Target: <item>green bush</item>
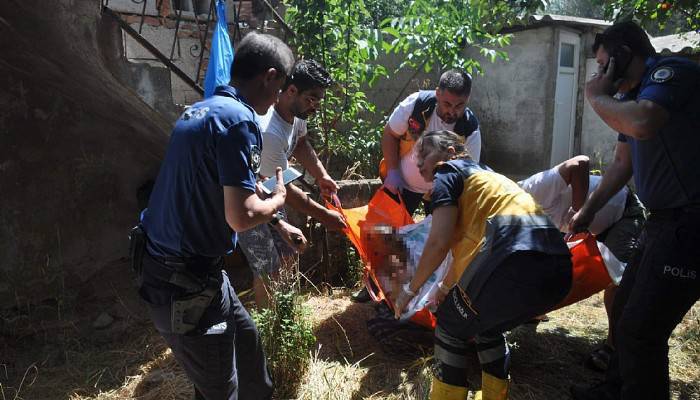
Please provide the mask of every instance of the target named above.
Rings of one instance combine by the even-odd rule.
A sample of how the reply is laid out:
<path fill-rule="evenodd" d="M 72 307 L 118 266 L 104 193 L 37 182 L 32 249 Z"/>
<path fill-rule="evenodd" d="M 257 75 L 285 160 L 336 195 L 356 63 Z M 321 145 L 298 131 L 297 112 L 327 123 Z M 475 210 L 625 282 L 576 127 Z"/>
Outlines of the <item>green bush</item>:
<path fill-rule="evenodd" d="M 261 311 L 253 311 L 252 316 L 258 328 L 275 386 L 275 398 L 295 398 L 298 386 L 308 367 L 310 358 L 310 351 L 316 340 L 314 335 L 309 317 L 310 312 L 301 304 L 301 297 L 291 279 L 282 278 L 279 282 L 271 282 L 270 307 Z"/>

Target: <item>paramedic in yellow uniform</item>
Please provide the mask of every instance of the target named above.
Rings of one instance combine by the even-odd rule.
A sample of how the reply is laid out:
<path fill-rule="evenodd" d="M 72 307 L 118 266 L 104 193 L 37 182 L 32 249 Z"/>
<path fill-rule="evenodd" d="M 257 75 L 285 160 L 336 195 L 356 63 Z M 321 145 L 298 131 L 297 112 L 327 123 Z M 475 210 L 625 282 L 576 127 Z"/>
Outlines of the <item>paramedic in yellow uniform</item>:
<path fill-rule="evenodd" d="M 433 224 L 415 275 L 410 282 L 406 283 L 396 303 L 396 313 L 401 311 L 451 250 L 454 260 L 446 277 L 439 285 L 442 299 L 436 313 L 435 348 L 436 365 L 430 398 L 434 400 L 465 400 L 467 396 L 467 349 L 470 339 L 475 339 L 482 372 L 482 391 L 477 392 L 476 399 L 502 400 L 508 397 L 510 352 L 504 336 L 505 332 L 551 309 L 566 296 L 571 286 L 572 268 L 569 252 L 560 232 L 533 199 L 514 182 L 471 160 L 461 136 L 449 131 L 433 131 L 423 135 L 417 143 L 418 167 L 425 180 L 432 181 Z"/>

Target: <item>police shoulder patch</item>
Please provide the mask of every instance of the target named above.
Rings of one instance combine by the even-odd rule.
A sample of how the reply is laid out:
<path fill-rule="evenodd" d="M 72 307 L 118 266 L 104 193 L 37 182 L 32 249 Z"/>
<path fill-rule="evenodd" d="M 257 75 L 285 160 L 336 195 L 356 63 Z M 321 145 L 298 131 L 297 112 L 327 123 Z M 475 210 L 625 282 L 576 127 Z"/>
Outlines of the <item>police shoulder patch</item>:
<path fill-rule="evenodd" d="M 261 162 L 261 151 L 259 147 L 254 145 L 253 145 L 250 150 L 250 154 L 249 156 L 250 158 L 249 162 L 251 170 L 255 173 L 259 173 L 260 166 Z"/>
<path fill-rule="evenodd" d="M 656 83 L 663 83 L 668 81 L 672 79 L 674 75 L 674 72 L 672 68 L 666 66 L 660 67 L 654 70 L 651 75 L 651 80 Z"/>

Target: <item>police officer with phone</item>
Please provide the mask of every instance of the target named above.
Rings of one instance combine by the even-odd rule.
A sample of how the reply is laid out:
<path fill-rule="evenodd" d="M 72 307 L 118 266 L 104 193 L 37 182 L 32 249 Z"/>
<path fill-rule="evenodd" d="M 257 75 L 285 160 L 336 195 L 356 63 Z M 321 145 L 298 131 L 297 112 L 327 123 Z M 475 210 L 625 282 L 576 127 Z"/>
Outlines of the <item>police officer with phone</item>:
<path fill-rule="evenodd" d="M 633 177 L 638 195 L 651 213 L 640 238 L 639 246 L 624 273 L 613 307 L 615 353 L 604 382 L 591 388 L 572 387 L 572 395 L 576 400 L 648 399 L 661 400 L 669 398 L 668 354 L 668 340 L 673 330 L 700 296 L 700 172 L 695 163 L 700 147 L 700 66 L 684 58 L 657 56 L 646 33 L 636 23 L 629 21 L 613 25 L 597 36 L 593 47 L 600 69 L 586 85 L 586 98 L 604 122 L 619 133 L 614 160 L 605 172 L 601 183 L 571 220 L 571 229 L 577 231 L 586 230 L 598 210 Z"/>
<path fill-rule="evenodd" d="M 194 385 L 196 400 L 270 399 L 272 393 L 272 385 L 256 327 L 238 298 L 222 267 L 222 257 L 233 248 L 236 233 L 270 221 L 284 203 L 287 191 L 280 182 L 271 195 L 262 197 L 256 183 L 263 139 L 254 112 L 264 112 L 273 103 L 291 71 L 294 61 L 292 51 L 276 37 L 254 33 L 247 34 L 237 47 L 231 74 L 231 84 L 218 87 L 213 96 L 193 105 L 184 112 L 173 129 L 167 151 L 142 221 L 142 235 L 132 231 L 132 255 L 140 280 L 139 294 L 147 303 L 156 328 L 171 348 L 174 356 Z M 282 171 L 277 169 L 277 179 L 282 183 Z"/>

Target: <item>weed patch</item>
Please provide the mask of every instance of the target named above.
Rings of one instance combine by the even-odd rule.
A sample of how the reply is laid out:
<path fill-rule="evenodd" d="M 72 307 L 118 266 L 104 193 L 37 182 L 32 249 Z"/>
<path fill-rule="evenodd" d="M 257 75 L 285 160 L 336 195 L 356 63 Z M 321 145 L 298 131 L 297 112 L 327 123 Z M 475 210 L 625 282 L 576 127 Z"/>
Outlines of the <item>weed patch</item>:
<path fill-rule="evenodd" d="M 308 368 L 311 349 L 316 340 L 313 332 L 308 309 L 302 305 L 302 299 L 298 290 L 298 283 L 290 276 L 282 272 L 280 280 L 271 283 L 270 303 L 268 308 L 261 311 L 253 311 L 252 316 L 258 328 L 275 386 L 275 398 L 295 398 L 301 380 Z"/>

